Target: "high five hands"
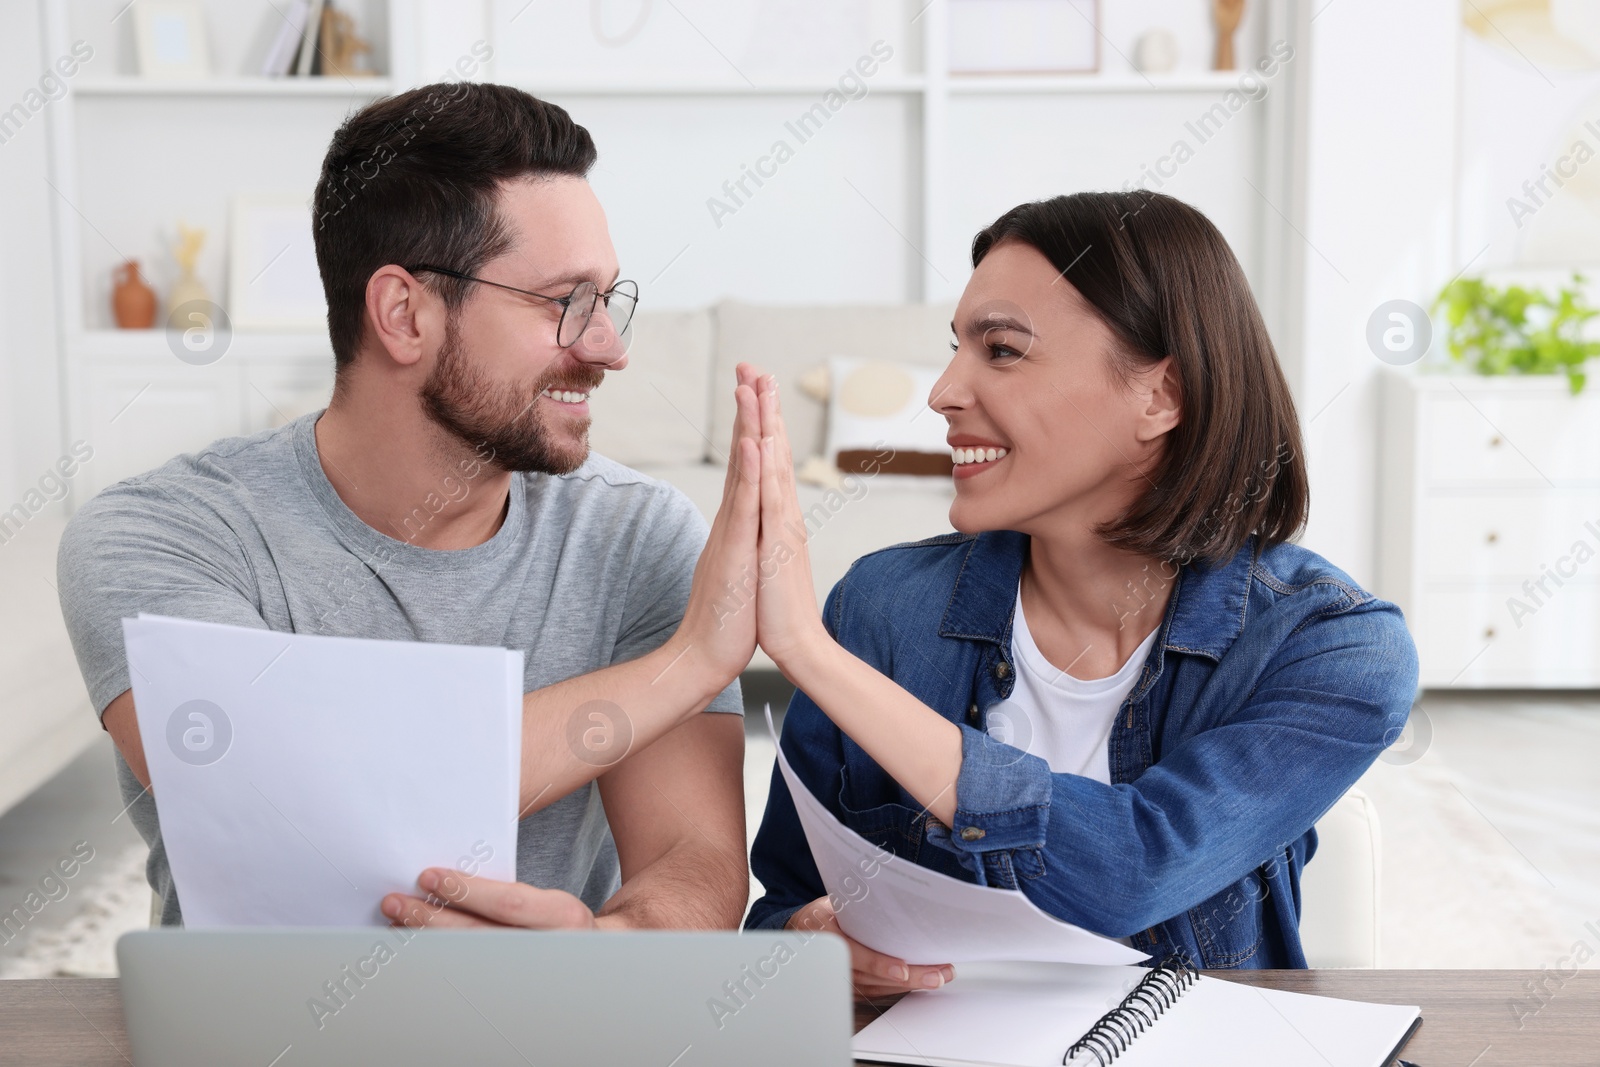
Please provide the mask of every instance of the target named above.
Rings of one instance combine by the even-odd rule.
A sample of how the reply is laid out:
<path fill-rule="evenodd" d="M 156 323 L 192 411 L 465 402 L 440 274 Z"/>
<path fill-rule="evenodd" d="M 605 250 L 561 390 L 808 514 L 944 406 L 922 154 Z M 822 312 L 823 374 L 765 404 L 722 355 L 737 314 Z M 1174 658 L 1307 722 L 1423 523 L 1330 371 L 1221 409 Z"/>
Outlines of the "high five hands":
<path fill-rule="evenodd" d="M 795 487 L 795 466 L 784 423 L 776 376 L 759 376 L 749 368 L 758 403 L 760 439 L 760 510 L 756 610 L 757 642 L 781 669 L 819 642 L 832 642 L 820 619 L 807 547 L 808 532 Z"/>
<path fill-rule="evenodd" d="M 722 499 L 694 575 L 690 597 L 680 629 L 684 647 L 714 679 L 713 693 L 728 684 L 748 665 L 758 643 L 782 670 L 786 662 L 818 641 L 831 641 L 821 624 L 806 547 L 806 528 L 796 495 L 792 455 L 783 422 L 776 379 L 743 362 L 736 367 L 736 412 Z"/>
<path fill-rule="evenodd" d="M 747 666 L 758 643 L 781 669 L 794 657 L 831 639 L 821 624 L 806 545 L 806 527 L 795 490 L 794 463 L 784 423 L 776 378 L 742 362 L 736 369 L 736 413 L 723 498 L 696 571 L 682 629 L 690 636 L 689 647 L 703 648 L 705 658 L 717 666 L 728 682 Z"/>

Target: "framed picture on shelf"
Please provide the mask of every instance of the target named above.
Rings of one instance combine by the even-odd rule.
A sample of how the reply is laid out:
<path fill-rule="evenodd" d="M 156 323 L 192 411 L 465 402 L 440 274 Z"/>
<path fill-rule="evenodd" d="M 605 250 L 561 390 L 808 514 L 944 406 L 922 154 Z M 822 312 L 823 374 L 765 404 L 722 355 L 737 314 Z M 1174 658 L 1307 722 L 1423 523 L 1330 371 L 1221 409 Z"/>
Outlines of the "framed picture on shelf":
<path fill-rule="evenodd" d="M 228 312 L 235 330 L 248 329 L 307 332 L 320 332 L 326 330 L 326 305 L 313 245 L 311 210 L 307 197 L 293 194 L 237 195 L 232 204 L 228 294 Z"/>
<path fill-rule="evenodd" d="M 141 0 L 133 9 L 139 71 L 141 76 L 155 78 L 205 78 L 211 74 L 203 6 L 198 0 Z"/>
<path fill-rule="evenodd" d="M 1035 74 L 1094 73 L 1100 69 L 1100 0 L 950 0 L 949 5 L 949 71 L 953 74 Z"/>

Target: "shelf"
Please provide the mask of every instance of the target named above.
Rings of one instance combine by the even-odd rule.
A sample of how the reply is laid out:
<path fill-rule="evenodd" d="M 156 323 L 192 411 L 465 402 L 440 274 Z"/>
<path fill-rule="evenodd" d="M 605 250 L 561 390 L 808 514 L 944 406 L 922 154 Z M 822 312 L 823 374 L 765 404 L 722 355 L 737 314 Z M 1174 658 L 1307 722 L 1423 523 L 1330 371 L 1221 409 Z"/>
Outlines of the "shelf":
<path fill-rule="evenodd" d="M 71 92 L 88 99 L 136 96 L 211 97 L 261 96 L 266 97 L 373 98 L 396 91 L 390 78 L 288 77 L 231 76 L 200 79 L 153 79 L 127 76 L 75 82 Z M 1192 93 L 1216 93 L 1238 88 L 1240 72 L 1198 72 L 1178 75 L 1098 74 L 981 75 L 950 75 L 943 83 L 951 96 L 982 95 Z M 599 79 L 522 75 L 503 78 L 502 82 L 539 96 L 815 96 L 838 89 L 837 79 L 820 76 L 769 81 L 754 85 L 723 79 Z M 920 94 L 928 88 L 927 78 L 917 75 L 864 80 L 869 94 Z"/>
<path fill-rule="evenodd" d="M 67 343 L 68 351 L 80 358 L 137 359 L 176 359 L 168 345 L 163 328 L 137 329 L 88 330 L 69 337 Z M 331 344 L 325 333 L 237 331 L 232 335 L 227 356 L 236 358 L 277 360 L 318 358 L 332 360 Z"/>
<path fill-rule="evenodd" d="M 646 96 L 735 96 L 820 95 L 829 91 L 839 91 L 838 78 L 823 75 L 765 82 L 753 86 L 742 81 L 722 79 L 707 80 L 685 79 L 611 79 L 556 77 L 546 78 L 530 74 L 501 76 L 500 81 L 538 96 L 588 95 L 605 96 L 633 95 Z M 926 80 L 919 76 L 892 78 L 866 78 L 867 94 L 882 93 L 904 94 L 922 92 Z"/>
<path fill-rule="evenodd" d="M 94 80 L 83 80 L 72 84 L 72 93 L 87 97 L 160 96 L 210 97 L 215 96 L 320 97 L 375 97 L 392 92 L 391 80 L 384 77 L 345 78 L 320 76 L 298 77 L 230 76 L 194 79 L 164 79 L 124 76 Z"/>
<path fill-rule="evenodd" d="M 1039 94 L 1215 93 L 1238 88 L 1242 72 L 1199 72 L 1143 76 L 1136 73 L 1096 74 L 976 75 L 952 74 L 942 81 L 949 95 L 1006 94 L 1020 95 Z M 752 86 L 741 81 L 726 79 L 601 79 L 522 74 L 503 77 L 502 81 L 534 94 L 556 96 L 732 96 L 819 95 L 838 88 L 837 79 L 822 75 L 770 81 Z M 929 89 L 928 79 L 918 74 L 892 78 L 864 79 L 869 93 L 917 94 Z"/>
<path fill-rule="evenodd" d="M 1155 74 L 1146 76 L 1135 73 L 1101 74 L 980 75 L 976 74 L 951 74 L 947 83 L 950 95 L 987 94 L 1052 94 L 1207 93 L 1238 89 L 1242 71 L 1204 71 L 1175 74 Z"/>

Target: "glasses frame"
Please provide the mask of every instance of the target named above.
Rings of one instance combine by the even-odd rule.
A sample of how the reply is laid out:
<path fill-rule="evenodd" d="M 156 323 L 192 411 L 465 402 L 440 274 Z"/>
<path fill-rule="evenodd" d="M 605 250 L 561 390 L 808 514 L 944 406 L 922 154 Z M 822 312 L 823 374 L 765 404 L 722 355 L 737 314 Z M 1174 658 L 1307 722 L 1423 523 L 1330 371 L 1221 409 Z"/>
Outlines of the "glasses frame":
<path fill-rule="evenodd" d="M 563 345 L 560 340 L 568 312 L 572 309 L 574 297 L 582 286 L 593 282 L 582 282 L 565 296 L 550 296 L 495 282 L 451 269 L 425 264 L 405 268 L 409 273 L 430 272 L 497 287 L 539 300 L 558 304 L 563 308 L 557 331 L 558 347 L 569 348 L 581 337 L 601 299 L 607 302 L 609 317 L 609 299 L 624 286 L 631 287 L 631 292 L 622 289 L 623 295 L 631 297 L 634 306 L 627 322 L 618 325 L 613 318 L 613 326 L 619 338 L 626 332 L 639 303 L 639 286 L 632 279 L 618 279 L 609 290 L 602 292 L 595 286 L 595 296 L 576 335 Z"/>

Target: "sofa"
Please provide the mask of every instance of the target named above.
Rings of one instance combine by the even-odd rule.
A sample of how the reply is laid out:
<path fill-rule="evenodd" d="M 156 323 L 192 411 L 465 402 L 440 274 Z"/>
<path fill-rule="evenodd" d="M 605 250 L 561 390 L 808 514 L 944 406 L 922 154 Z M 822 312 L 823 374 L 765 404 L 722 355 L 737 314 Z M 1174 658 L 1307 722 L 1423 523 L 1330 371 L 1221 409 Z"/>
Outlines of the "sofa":
<path fill-rule="evenodd" d="M 4 697 L 4 728 L 0 732 L 0 814 L 6 811 L 73 760 L 101 731 L 88 699 L 60 610 L 56 589 L 55 554 L 65 523 L 53 507 L 33 515 L 24 525 L 0 528 L 0 691 Z"/>

